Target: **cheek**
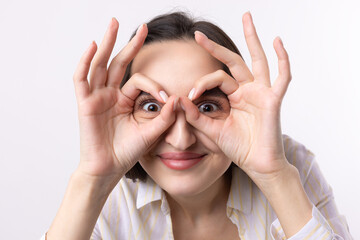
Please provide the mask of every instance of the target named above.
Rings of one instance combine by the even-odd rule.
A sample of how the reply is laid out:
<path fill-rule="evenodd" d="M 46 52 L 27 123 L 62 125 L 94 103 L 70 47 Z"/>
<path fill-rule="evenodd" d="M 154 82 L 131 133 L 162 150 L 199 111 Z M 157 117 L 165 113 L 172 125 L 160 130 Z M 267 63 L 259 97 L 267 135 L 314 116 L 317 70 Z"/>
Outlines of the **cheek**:
<path fill-rule="evenodd" d="M 139 123 L 144 123 L 150 121 L 156 117 L 161 113 L 159 112 L 152 112 L 154 113 L 150 112 L 146 113 L 146 112 L 137 111 L 133 113 L 133 116 L 135 120 Z"/>
<path fill-rule="evenodd" d="M 195 134 L 198 142 L 211 152 L 215 154 L 218 154 L 223 155 L 223 153 L 219 147 L 218 148 L 217 144 L 210 139 L 203 133 L 199 131 L 196 131 Z"/>
<path fill-rule="evenodd" d="M 154 157 L 153 157 L 148 154 L 146 154 L 139 158 L 139 163 L 145 171 L 146 173 L 152 177 L 154 177 L 153 175 L 154 171 L 156 174 L 156 162 L 154 161 Z"/>
<path fill-rule="evenodd" d="M 146 170 L 145 168 L 150 168 L 154 167 L 154 163 L 156 163 L 155 159 L 157 158 L 156 153 L 160 152 L 159 150 L 163 144 L 164 140 L 163 135 L 162 135 L 151 145 L 150 149 L 149 147 L 145 153 L 139 158 L 139 162 L 141 165 L 145 165 L 147 167 L 142 167 Z M 145 120 L 143 119 L 142 119 L 143 121 Z"/>
<path fill-rule="evenodd" d="M 197 141 L 203 145 L 207 150 L 213 154 L 216 159 L 220 159 L 221 163 L 222 166 L 226 166 L 231 164 L 232 160 L 229 159 L 222 151 L 215 142 L 214 142 L 210 139 L 204 134 L 198 131 L 196 133 Z"/>
<path fill-rule="evenodd" d="M 220 112 L 208 113 L 200 113 L 205 115 L 206 115 L 206 116 L 216 120 L 227 120 L 225 119 L 229 116 L 230 112 L 222 111 L 218 111 Z"/>

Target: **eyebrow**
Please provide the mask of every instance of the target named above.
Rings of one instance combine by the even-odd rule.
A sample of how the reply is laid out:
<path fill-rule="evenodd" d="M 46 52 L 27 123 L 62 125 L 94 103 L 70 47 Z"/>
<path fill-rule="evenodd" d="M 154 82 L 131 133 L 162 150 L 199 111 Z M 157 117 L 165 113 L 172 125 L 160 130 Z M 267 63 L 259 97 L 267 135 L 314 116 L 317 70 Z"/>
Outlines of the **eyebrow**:
<path fill-rule="evenodd" d="M 202 95 L 197 98 L 206 97 L 218 97 L 227 98 L 227 95 L 222 91 L 221 91 L 219 87 L 215 87 L 215 88 L 208 90 L 204 91 Z M 151 94 L 143 91 L 142 90 L 138 96 L 138 97 L 143 96 L 151 96 Z"/>

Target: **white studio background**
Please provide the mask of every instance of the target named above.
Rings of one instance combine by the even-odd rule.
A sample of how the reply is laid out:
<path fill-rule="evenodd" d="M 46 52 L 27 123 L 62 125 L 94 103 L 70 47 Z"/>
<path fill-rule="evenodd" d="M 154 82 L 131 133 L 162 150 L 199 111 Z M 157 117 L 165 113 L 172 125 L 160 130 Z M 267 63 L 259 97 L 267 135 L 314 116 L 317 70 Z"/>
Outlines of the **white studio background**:
<path fill-rule="evenodd" d="M 0 222 L 2 239 L 39 239 L 51 223 L 61 202 L 69 177 L 79 161 L 79 143 L 77 113 L 72 76 L 80 56 L 92 41 L 100 42 L 111 17 L 116 17 L 121 24 L 115 53 L 127 42 L 131 34 L 140 24 L 149 20 L 154 16 L 174 9 L 187 10 L 198 16 L 212 21 L 224 29 L 236 43 L 249 64 L 250 59 L 243 36 L 241 18 L 243 13 L 250 10 L 270 63 L 272 79 L 277 76 L 277 60 L 271 43 L 276 36 L 281 36 L 290 56 L 293 78 L 283 104 L 282 113 L 282 131 L 304 144 L 315 153 L 322 171 L 334 192 L 339 211 L 346 216 L 352 234 L 355 239 L 360 238 L 360 208 L 358 202 L 360 198 L 360 153 L 360 79 L 358 74 L 360 63 L 360 8 L 357 1 L 308 0 L 298 1 L 278 0 L 274 1 L 234 0 L 213 1 L 205 0 L 170 1 L 166 0 L 142 1 L 137 0 L 119 1 L 112 0 L 98 1 L 48 1 L 43 0 L 17 1 L 1 0 L 0 5 L 0 120 L 0 205 L 1 209 Z"/>

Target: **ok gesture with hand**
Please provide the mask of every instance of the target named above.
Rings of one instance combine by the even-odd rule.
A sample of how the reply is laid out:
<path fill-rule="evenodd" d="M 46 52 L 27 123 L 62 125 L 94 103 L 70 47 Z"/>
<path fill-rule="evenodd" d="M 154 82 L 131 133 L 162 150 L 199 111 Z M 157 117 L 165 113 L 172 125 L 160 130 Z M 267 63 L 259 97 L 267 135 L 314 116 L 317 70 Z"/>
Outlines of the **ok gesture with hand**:
<path fill-rule="evenodd" d="M 281 103 L 291 79 L 289 60 L 280 38 L 274 39 L 274 47 L 278 57 L 279 71 L 278 78 L 271 84 L 267 59 L 256 32 L 250 13 L 245 13 L 243 19 L 244 33 L 252 61 L 252 73 L 248 68 L 243 60 L 239 55 L 212 41 L 199 31 L 195 33 L 196 42 L 229 68 L 232 77 L 220 69 L 201 78 L 194 84 L 194 88 L 189 96 L 190 100 L 185 97 L 181 97 L 181 103 L 185 109 L 187 121 L 210 137 L 234 163 L 241 168 L 256 182 L 271 178 L 289 166 L 284 153 L 280 120 L 280 111 Z M 200 113 L 191 100 L 196 99 L 205 91 L 218 86 L 228 97 L 231 108 L 229 116 L 224 120 L 217 120 Z"/>
<path fill-rule="evenodd" d="M 120 90 L 120 84 L 124 76 L 126 67 L 136 55 L 142 46 L 147 35 L 147 28 L 145 24 L 140 27 L 133 38 L 112 61 L 108 70 L 107 64 L 114 46 L 119 25 L 116 20 L 112 19 L 104 38 L 98 50 L 96 44 L 92 43 L 81 59 L 74 76 L 74 81 L 78 106 L 80 129 L 81 159 L 79 168 L 82 172 L 92 176 L 122 176 L 136 163 L 139 158 L 156 139 L 174 122 L 173 107 L 175 97 L 168 98 L 161 86 L 154 81 L 138 73 L 133 75 Z M 148 123 L 139 125 L 135 120 L 132 113 L 135 100 L 142 90 L 149 93 L 162 103 L 166 103 L 158 116 Z M 87 77 L 90 67 L 91 63 L 90 82 L 88 82 Z"/>

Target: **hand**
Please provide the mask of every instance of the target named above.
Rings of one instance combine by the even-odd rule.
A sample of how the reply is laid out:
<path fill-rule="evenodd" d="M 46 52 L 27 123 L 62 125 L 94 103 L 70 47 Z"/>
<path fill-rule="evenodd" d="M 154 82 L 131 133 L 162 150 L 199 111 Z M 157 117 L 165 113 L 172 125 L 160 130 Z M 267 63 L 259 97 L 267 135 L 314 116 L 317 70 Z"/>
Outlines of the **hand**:
<path fill-rule="evenodd" d="M 250 13 L 245 13 L 243 17 L 244 34 L 252 59 L 252 74 L 239 55 L 225 48 L 210 40 L 198 31 L 195 36 L 197 43 L 209 52 L 214 57 L 226 64 L 234 78 L 230 76 L 221 70 L 207 75 L 198 80 L 194 85 L 194 92 L 191 99 L 181 97 L 181 103 L 185 109 L 187 121 L 196 128 L 203 132 L 221 148 L 225 155 L 246 172 L 255 182 L 269 179 L 286 169 L 289 165 L 285 157 L 283 146 L 280 122 L 280 111 L 281 103 L 291 79 L 289 60 L 280 38 L 274 39 L 274 47 L 279 60 L 279 75 L 272 87 L 270 80 L 267 60 L 256 32 Z M 228 97 L 231 108 L 229 116 L 224 120 L 216 120 L 200 113 L 195 105 L 190 101 L 198 97 L 205 91 L 218 86 Z"/>
<path fill-rule="evenodd" d="M 78 106 L 78 111 L 80 127 L 80 138 L 81 158 L 79 166 L 79 171 L 92 176 L 114 176 L 121 177 L 136 163 L 139 158 L 147 149 L 176 119 L 172 114 L 175 97 L 171 97 L 166 101 L 167 95 L 162 99 L 159 93 L 163 89 L 160 85 L 140 74 L 134 74 L 120 90 L 120 84 L 127 66 L 139 51 L 147 35 L 147 25 L 140 27 L 133 39 L 128 43 L 112 61 L 108 70 L 107 64 L 115 43 L 118 29 L 118 22 L 113 18 L 98 51 L 95 43 L 92 43 L 82 57 L 74 75 L 74 82 Z M 138 125 L 132 114 L 135 99 L 141 91 L 149 93 L 162 103 L 166 103 L 157 117 L 144 124 Z M 86 78 L 91 64 L 90 84 Z"/>

